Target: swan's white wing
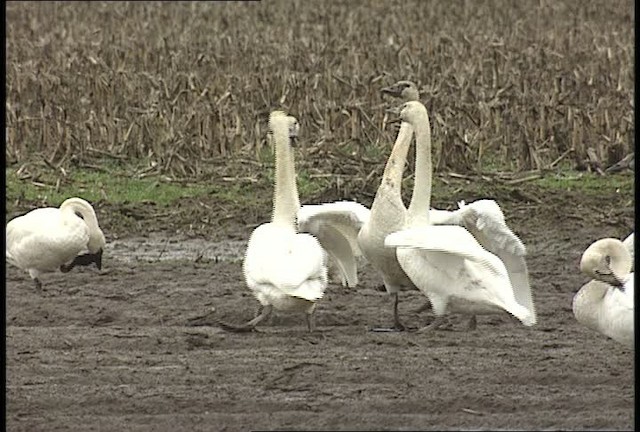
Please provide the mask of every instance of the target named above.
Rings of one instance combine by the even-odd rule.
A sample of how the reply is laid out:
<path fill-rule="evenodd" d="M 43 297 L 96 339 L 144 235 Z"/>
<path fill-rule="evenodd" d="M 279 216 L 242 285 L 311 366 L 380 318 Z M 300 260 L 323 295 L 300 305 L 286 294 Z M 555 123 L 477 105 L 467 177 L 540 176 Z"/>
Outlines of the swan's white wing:
<path fill-rule="evenodd" d="M 504 264 L 508 273 L 517 303 L 527 308 L 535 317 L 535 310 L 530 286 L 527 266 L 525 257 L 526 253 L 525 246 L 519 238 L 507 225 L 502 210 L 494 200 L 482 199 L 467 205 L 462 200 L 459 204 L 459 209 L 455 211 L 431 210 L 430 217 L 433 224 L 457 224 L 465 227 L 484 248 L 498 257 Z"/>
<path fill-rule="evenodd" d="M 370 213 L 368 208 L 356 202 L 341 201 L 337 202 L 315 205 L 303 205 L 298 212 L 298 227 L 299 231 L 313 234 L 318 240 L 324 249 L 335 259 L 348 286 L 352 287 L 357 285 L 357 266 L 356 257 L 362 255 L 357 242 L 358 233 L 364 224 L 368 221 Z"/>
<path fill-rule="evenodd" d="M 494 200 L 482 199 L 466 205 L 462 200 L 459 204 L 460 208 L 455 212 L 459 214 L 461 222 L 474 236 L 481 245 L 492 253 L 498 254 L 501 252 L 505 252 L 520 256 L 526 255 L 526 248 L 519 238 L 507 225 L 502 211 L 498 204 Z"/>
<path fill-rule="evenodd" d="M 391 234 L 385 238 L 385 246 L 419 250 L 411 255 L 398 251 L 398 258 L 403 268 L 418 287 L 424 286 L 436 293 L 437 297 L 450 297 L 468 301 L 493 304 L 507 310 L 528 326 L 535 324 L 535 316 L 515 299 L 507 271 L 500 259 L 484 249 L 465 228 L 455 225 L 439 225 L 407 229 Z M 430 295 L 430 299 L 435 308 L 434 298 Z"/>
<path fill-rule="evenodd" d="M 248 286 L 254 291 L 261 286 L 268 286 L 288 296 L 297 297 L 312 301 L 319 299 L 323 296 L 327 279 L 326 256 L 324 251 L 316 239 L 312 235 L 300 233 L 268 223 L 257 227 L 250 237 L 243 265 L 243 269 Z"/>
<path fill-rule="evenodd" d="M 495 272 L 503 272 L 506 276 L 506 270 L 501 270 L 499 265 L 490 256 L 475 239 L 465 228 L 455 225 L 434 225 L 415 228 L 411 228 L 396 232 L 389 235 L 385 238 L 385 247 L 410 247 L 433 251 L 443 252 L 456 255 L 476 262 L 485 264 Z"/>
<path fill-rule="evenodd" d="M 62 215 L 58 208 L 40 208 L 32 211 L 9 222 L 6 227 L 6 259 L 11 263 L 23 269 L 55 270 L 72 259 L 86 249 L 89 238 L 89 230 L 83 220 L 79 218 L 70 218 L 63 224 L 61 219 Z"/>

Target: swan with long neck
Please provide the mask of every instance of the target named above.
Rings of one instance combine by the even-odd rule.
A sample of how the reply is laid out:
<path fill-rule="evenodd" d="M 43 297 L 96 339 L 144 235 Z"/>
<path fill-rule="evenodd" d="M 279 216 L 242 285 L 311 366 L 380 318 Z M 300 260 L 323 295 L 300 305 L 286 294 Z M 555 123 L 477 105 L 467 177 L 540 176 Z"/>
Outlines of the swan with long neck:
<path fill-rule="evenodd" d="M 533 312 L 534 308 L 526 260 L 526 248 L 522 242 L 506 223 L 502 210 L 496 201 L 491 199 L 481 199 L 468 204 L 463 201 L 458 202 L 459 209 L 453 211 L 430 209 L 430 223 L 434 225 L 459 225 L 465 227 L 483 247 L 500 258 L 506 266 L 517 302 Z M 406 80 L 401 80 L 388 87 L 383 88 L 382 92 L 405 102 L 410 101 L 419 101 L 419 90 L 414 82 Z M 433 167 L 438 167 L 441 156 L 441 145 L 436 146 L 432 146 Z M 473 314 L 469 321 L 469 329 L 476 329 L 476 318 Z M 427 303 L 416 310 L 420 312 L 429 308 L 431 303 Z"/>
<path fill-rule="evenodd" d="M 39 290 L 43 287 L 39 274 L 56 271 L 69 272 L 74 266 L 94 264 L 100 269 L 102 265 L 102 253 L 106 242 L 104 234 L 100 228 L 93 207 L 84 199 L 74 197 L 66 200 L 57 208 L 48 207 L 33 210 L 8 222 L 6 228 L 6 260 L 11 264 L 28 272 Z"/>
<path fill-rule="evenodd" d="M 299 128 L 297 120 L 281 111 L 275 111 L 270 114 L 269 126 L 275 148 L 276 168 L 272 218 L 271 222 L 260 225 L 252 233 L 249 239 L 243 265 L 243 273 L 248 287 L 261 305 L 261 310 L 255 318 L 242 325 L 233 325 L 220 322 L 222 328 L 232 331 L 251 331 L 271 313 L 274 308 L 281 311 L 302 312 L 306 314 L 308 330 L 313 331 L 315 326 L 313 318 L 317 300 L 323 297 L 327 284 L 327 256 L 317 239 L 309 234 L 297 232 L 296 217 L 300 205 L 296 184 L 293 152 L 291 148 L 292 140 L 296 138 Z"/>
<path fill-rule="evenodd" d="M 512 314 L 528 327 L 536 323 L 535 312 L 519 304 L 515 299 L 508 273 L 503 263 L 498 257 L 484 249 L 464 227 L 452 225 L 431 225 L 429 212 L 432 184 L 431 137 L 430 125 L 426 109 L 418 100 L 404 103 L 400 114 L 403 121 L 412 125 L 416 139 L 416 163 L 414 187 L 404 229 L 389 235 L 385 240 L 385 245 L 394 249 L 401 267 L 413 282 L 429 299 L 436 315 L 435 323 L 421 330 L 433 329 L 440 325 L 450 303 L 464 305 L 459 310 L 474 314 L 475 306 L 480 311 L 502 309 Z"/>
<path fill-rule="evenodd" d="M 324 248 L 339 248 L 342 253 L 343 274 L 347 274 L 348 286 L 354 286 L 357 282 L 357 266 L 353 255 L 363 254 L 383 278 L 385 290 L 393 296 L 394 330 L 405 329 L 398 316 L 399 288 L 414 286 L 399 266 L 395 253 L 383 247 L 385 236 L 402 228 L 407 210 L 401 199 L 401 182 L 413 132 L 409 123 L 403 123 L 385 167 L 382 180 L 376 194 L 371 211 L 362 205 L 354 202 L 343 201 L 323 204 L 303 206 L 298 214 L 298 222 L 301 230 L 312 233 L 318 237 Z M 430 222 L 435 225 L 463 225 L 484 248 L 498 256 L 506 267 L 518 302 L 533 311 L 533 304 L 525 259 L 526 249 L 520 240 L 507 225 L 499 205 L 493 200 L 484 199 L 468 204 L 460 201 L 458 210 L 452 211 L 430 209 Z M 411 81 L 400 81 L 392 86 L 381 89 L 382 93 L 408 100 L 418 100 L 418 89 Z M 469 322 L 469 328 L 476 328 L 476 318 L 472 315 Z M 466 313 L 469 308 L 460 303 L 461 312 Z M 431 304 L 427 302 L 420 310 L 428 308 Z"/>
<path fill-rule="evenodd" d="M 304 205 L 298 214 L 298 219 L 301 229 L 317 234 L 324 230 L 332 229 L 341 233 L 340 242 L 344 243 L 344 255 L 362 255 L 381 274 L 386 291 L 393 297 L 393 311 L 394 321 L 393 330 L 404 330 L 406 326 L 399 320 L 398 307 L 398 291 L 404 288 L 415 288 L 398 263 L 394 251 L 384 247 L 384 240 L 387 235 L 403 227 L 406 210 L 401 197 L 401 185 L 404 168 L 413 133 L 411 126 L 406 123 L 402 124 L 391 152 L 384 169 L 383 176 L 370 210 L 358 203 L 345 201 L 315 205 Z M 355 280 L 356 270 L 354 260 L 347 273 Z M 374 330 L 389 330 L 375 328 Z"/>
<path fill-rule="evenodd" d="M 629 347 L 634 347 L 634 275 L 631 271 L 632 263 L 631 257 L 626 247 L 619 239 L 605 238 L 595 242 L 586 249 L 581 258 L 580 265 L 580 270 L 593 279 L 582 287 L 574 297 L 572 305 L 574 315 L 577 321 L 586 327 L 601 333 Z"/>

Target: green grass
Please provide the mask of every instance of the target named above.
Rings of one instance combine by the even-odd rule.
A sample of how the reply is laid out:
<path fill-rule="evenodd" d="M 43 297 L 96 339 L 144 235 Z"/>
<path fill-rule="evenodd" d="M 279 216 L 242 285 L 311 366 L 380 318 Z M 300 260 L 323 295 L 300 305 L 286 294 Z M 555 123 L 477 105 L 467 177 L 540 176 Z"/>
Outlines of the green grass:
<path fill-rule="evenodd" d="M 20 199 L 28 201 L 46 202 L 51 205 L 58 205 L 71 196 L 79 196 L 91 202 L 103 200 L 112 203 L 128 203 L 153 202 L 159 205 L 170 205 L 180 198 L 200 196 L 212 192 L 214 188 L 201 184 L 183 184 L 173 183 L 156 178 L 149 178 L 139 179 L 122 171 L 108 172 L 86 169 L 78 169 L 69 173 L 66 177 L 49 172 L 40 173 L 32 178 L 23 179 L 19 178 L 14 169 L 9 168 L 5 170 L 6 180 L 6 200 L 8 204 Z"/>
<path fill-rule="evenodd" d="M 629 197 L 633 197 L 634 185 L 634 176 L 621 174 L 617 175 L 609 175 L 601 176 L 597 174 L 572 171 L 544 176 L 543 178 L 531 182 L 541 188 L 551 191 L 557 190 L 572 191 L 578 191 L 586 195 L 598 195 L 604 193 L 617 193 L 628 194 Z"/>

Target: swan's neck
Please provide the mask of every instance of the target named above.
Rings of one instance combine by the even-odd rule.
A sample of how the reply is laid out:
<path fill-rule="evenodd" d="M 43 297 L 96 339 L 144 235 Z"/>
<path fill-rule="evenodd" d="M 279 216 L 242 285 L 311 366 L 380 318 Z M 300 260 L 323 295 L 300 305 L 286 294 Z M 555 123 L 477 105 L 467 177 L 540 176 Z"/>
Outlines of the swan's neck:
<path fill-rule="evenodd" d="M 91 253 L 95 253 L 104 246 L 105 242 L 104 234 L 102 232 L 99 226 L 95 212 L 93 208 L 81 202 L 73 201 L 62 206 L 60 211 L 73 213 L 73 217 L 76 217 L 75 213 L 80 214 L 89 231 L 89 237 L 88 248 Z"/>
<path fill-rule="evenodd" d="M 293 227 L 295 226 L 297 213 L 300 206 L 295 176 L 294 159 L 289 142 L 290 139 L 287 133 L 274 132 L 276 169 L 275 176 L 274 204 L 272 219 L 272 223 L 287 225 Z"/>
<path fill-rule="evenodd" d="M 411 201 L 407 213 L 407 224 L 411 226 L 429 225 L 429 213 L 432 183 L 431 135 L 431 130 L 428 116 L 425 111 L 424 119 L 413 125 L 414 132 L 416 137 L 415 177 Z"/>
<path fill-rule="evenodd" d="M 400 129 L 388 160 L 385 166 L 382 182 L 385 186 L 393 192 L 399 195 L 401 194 L 401 187 L 404 170 L 408 152 L 410 145 L 413 132 L 412 126 L 406 122 L 402 122 Z"/>

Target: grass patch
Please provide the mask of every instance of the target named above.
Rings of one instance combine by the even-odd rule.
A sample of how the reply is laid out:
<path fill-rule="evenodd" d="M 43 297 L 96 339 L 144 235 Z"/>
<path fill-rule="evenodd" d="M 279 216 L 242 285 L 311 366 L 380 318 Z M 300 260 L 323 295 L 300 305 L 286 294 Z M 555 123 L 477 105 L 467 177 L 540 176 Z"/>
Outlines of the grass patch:
<path fill-rule="evenodd" d="M 106 172 L 82 169 L 75 170 L 64 177 L 50 173 L 41 173 L 35 178 L 21 179 L 14 170 L 7 168 L 5 171 L 7 203 L 20 199 L 28 201 L 45 202 L 52 205 L 58 205 L 68 198 L 74 196 L 79 196 L 91 202 L 103 200 L 113 203 L 126 203 L 153 202 L 159 205 L 170 205 L 180 198 L 193 197 L 207 193 L 210 189 L 203 185 L 191 184 L 185 185 L 162 181 L 157 178 L 138 179 L 122 173 Z"/>
<path fill-rule="evenodd" d="M 570 192 L 579 192 L 586 195 L 595 195 L 615 193 L 626 194 L 630 197 L 633 197 L 634 189 L 634 176 L 622 174 L 608 175 L 603 176 L 593 173 L 570 171 L 560 173 L 546 176 L 531 182 L 542 189 L 552 192 L 558 190 Z"/>

